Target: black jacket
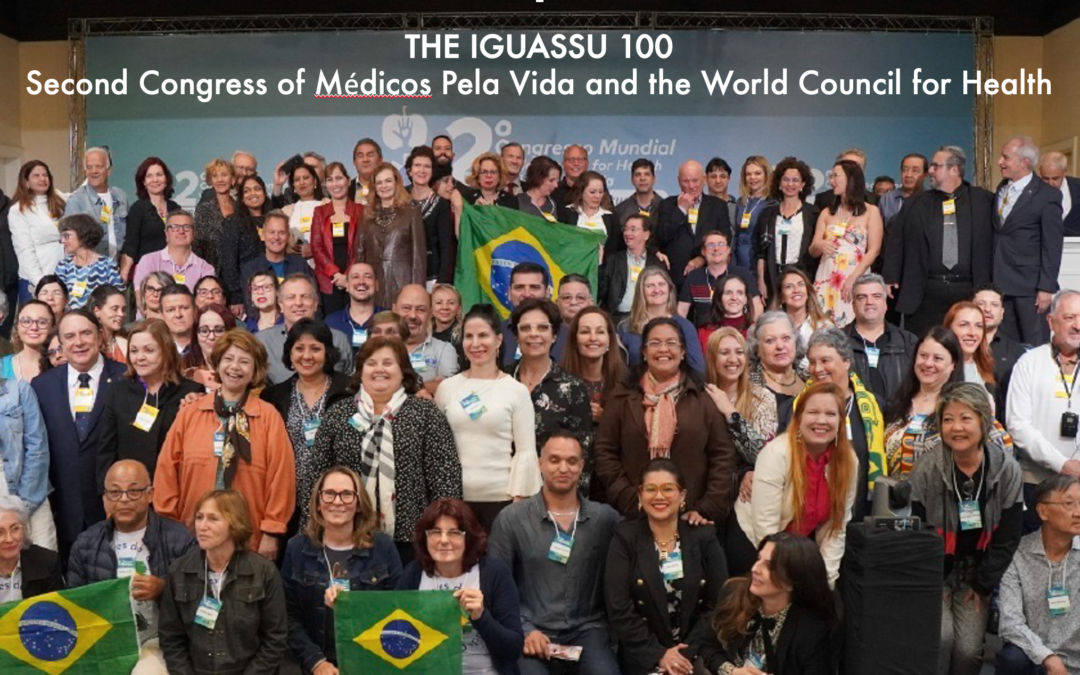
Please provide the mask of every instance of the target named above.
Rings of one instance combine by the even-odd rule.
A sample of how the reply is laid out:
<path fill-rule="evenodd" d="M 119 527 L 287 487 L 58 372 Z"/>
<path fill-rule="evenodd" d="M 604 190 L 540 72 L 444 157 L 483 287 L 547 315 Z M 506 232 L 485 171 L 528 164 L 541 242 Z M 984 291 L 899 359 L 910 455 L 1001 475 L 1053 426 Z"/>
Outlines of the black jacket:
<path fill-rule="evenodd" d="M 701 245 L 705 234 L 717 230 L 725 232 L 730 240 L 732 235 L 732 227 L 728 213 L 727 204 L 718 198 L 702 194 L 699 208 L 696 229 L 692 232 L 687 215 L 681 211 L 678 204 L 678 194 L 668 197 L 661 201 L 658 209 L 657 226 L 653 234 L 659 249 L 670 259 L 670 274 L 677 289 L 681 289 L 683 278 L 683 271 L 689 261 L 700 254 Z"/>
<path fill-rule="evenodd" d="M 179 410 L 181 400 L 190 393 L 204 393 L 204 386 L 185 378 L 178 384 L 166 383 L 160 388 L 157 399 L 158 415 L 149 431 L 143 431 L 132 425 L 144 400 L 153 405 L 154 397 L 146 398 L 146 391 L 140 382 L 123 377 L 116 380 L 109 389 L 102 414 L 100 442 L 97 450 L 96 481 L 98 493 L 102 491 L 105 477 L 110 467 L 118 460 L 133 459 L 145 464 L 152 480 L 160 451 Z"/>
<path fill-rule="evenodd" d="M 218 266 L 216 270 L 226 291 L 228 305 L 244 304 L 247 293 L 248 279 L 242 277 L 241 271 L 248 262 L 262 258 L 265 254 L 265 246 L 259 235 L 263 219 L 236 213 L 229 216 L 223 221 L 221 239 L 221 249 Z"/>
<path fill-rule="evenodd" d="M 94 525 L 79 535 L 71 550 L 67 575 L 68 582 L 71 588 L 117 578 L 117 560 L 113 541 L 115 530 L 115 523 L 111 518 Z M 159 517 L 150 509 L 143 543 L 148 553 L 149 571 L 151 575 L 164 579 L 173 563 L 196 548 L 196 543 L 190 531 L 180 523 L 167 518 Z"/>
<path fill-rule="evenodd" d="M 600 269 L 598 285 L 597 304 L 614 316 L 619 315 L 618 308 L 626 291 L 629 280 L 629 271 L 627 265 L 627 250 L 621 250 L 610 256 L 605 255 L 605 260 Z M 646 250 L 645 268 L 652 266 L 666 269 L 653 252 Z"/>
<path fill-rule="evenodd" d="M 292 392 L 299 375 L 295 374 L 286 381 L 265 388 L 260 394 L 260 398 L 275 408 L 284 420 L 288 420 L 288 415 Z M 350 397 L 355 393 L 352 389 L 352 377 L 335 371 L 331 376 L 330 386 L 324 407 L 324 411 L 328 411 L 333 404 L 342 399 Z"/>
<path fill-rule="evenodd" d="M 764 206 L 758 218 L 753 240 L 754 261 L 763 260 L 765 264 L 765 272 L 766 288 L 770 297 L 775 292 L 780 266 L 776 264 L 778 241 L 776 233 L 776 220 L 780 210 L 779 204 L 769 204 Z M 798 217 L 802 219 L 803 230 L 801 240 L 798 244 L 799 256 L 796 266 L 805 272 L 811 279 L 815 278 L 818 260 L 809 254 L 809 247 L 813 240 L 820 209 L 808 202 L 804 202 L 802 210 Z M 789 250 L 797 243 L 789 240 L 788 244 Z M 755 263 L 754 275 L 757 275 Z"/>
<path fill-rule="evenodd" d="M 126 232 L 121 253 L 130 256 L 136 264 L 143 256 L 166 248 L 165 223 L 151 202 L 147 199 L 139 199 L 130 205 L 126 222 Z M 179 208 L 176 202 L 167 199 L 166 204 L 166 214 Z"/>
<path fill-rule="evenodd" d="M 18 261 L 14 251 L 12 237 L 9 225 L 8 215 L 12 202 L 0 189 L 0 285 L 5 290 L 14 289 L 18 282 Z"/>
<path fill-rule="evenodd" d="M 620 667 L 624 675 L 644 675 L 653 672 L 666 650 L 674 646 L 667 604 L 667 596 L 652 533 L 645 518 L 620 522 L 615 526 L 605 572 L 605 598 L 608 618 L 614 635 L 618 638 Z M 678 531 L 685 576 L 673 584 L 682 591 L 680 633 L 682 642 L 689 646 L 682 653 L 692 660 L 713 637 L 710 622 L 719 592 L 727 577 L 726 561 L 713 526 L 692 527 L 680 520 Z"/>
<path fill-rule="evenodd" d="M 995 393 L 996 417 L 1004 427 L 1006 423 L 1007 396 L 1012 370 L 1019 358 L 1029 350 L 1028 346 L 1013 339 L 997 330 L 990 345 L 993 354 L 995 370 Z"/>
<path fill-rule="evenodd" d="M 1058 280 L 1063 248 L 1062 192 L 1048 185 L 1037 176 L 1032 175 L 1031 179 L 1015 202 L 1006 220 L 1002 223 L 996 209 L 992 209 L 993 225 L 993 280 L 1007 296 L 1033 297 L 1040 291 L 1054 293 L 1059 289 Z M 997 190 L 998 193 L 1007 182 L 1003 180 Z"/>
<path fill-rule="evenodd" d="M 774 647 L 775 661 L 767 664 L 771 675 L 829 675 L 830 668 L 829 627 L 819 616 L 798 605 L 790 605 L 778 639 Z M 731 644 L 726 648 L 719 643 L 713 631 L 710 639 L 702 649 L 702 657 L 709 672 L 718 672 L 724 662 L 734 663 L 739 645 Z"/>
<path fill-rule="evenodd" d="M 872 390 L 878 400 L 883 402 L 891 399 L 892 395 L 900 386 L 910 369 L 918 343 L 918 338 L 910 332 L 886 322 L 884 333 L 878 343 L 880 352 L 877 369 L 885 384 L 885 391 Z M 856 322 L 852 321 L 843 330 L 848 336 L 854 355 L 853 370 L 868 388 L 872 388 L 874 381 L 870 376 L 869 360 L 864 342 L 856 333 Z"/>
<path fill-rule="evenodd" d="M 1064 231 L 1064 236 L 1080 236 L 1080 178 L 1068 176 L 1065 178 L 1071 197 L 1071 207 L 1069 213 L 1065 216 L 1063 221 Z"/>
<path fill-rule="evenodd" d="M 65 588 L 62 572 L 61 557 L 55 552 L 33 544 L 21 552 L 20 564 L 22 576 L 22 598 L 26 599 Z"/>

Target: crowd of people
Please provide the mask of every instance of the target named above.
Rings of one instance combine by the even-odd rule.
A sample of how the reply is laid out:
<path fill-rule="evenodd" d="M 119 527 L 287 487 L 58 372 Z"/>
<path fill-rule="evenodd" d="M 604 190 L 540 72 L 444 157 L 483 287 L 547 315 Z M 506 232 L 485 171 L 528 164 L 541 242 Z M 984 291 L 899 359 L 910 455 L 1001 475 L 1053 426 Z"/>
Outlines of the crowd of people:
<path fill-rule="evenodd" d="M 888 476 L 911 484 L 911 513 L 940 535 L 942 614 L 938 673 L 978 674 L 991 613 L 1004 646 L 996 655 L 998 674 L 1080 673 L 1080 518 L 1080 291 L 1057 288 L 1063 240 L 1080 222 L 1061 158 L 1018 136 L 1000 150 L 1001 186 L 993 193 L 965 181 L 965 153 L 952 145 L 901 159 L 899 183 L 879 177 L 868 191 L 862 150 L 842 151 L 820 193 L 805 161 L 750 156 L 736 172 L 721 157 L 679 166 L 677 195 L 659 195 L 654 162 L 642 157 L 631 165 L 635 193 L 616 206 L 582 146 L 568 145 L 562 158 L 527 157 L 516 142 L 475 158 L 464 184 L 452 177 L 453 140 L 441 135 L 411 152 L 403 175 L 367 137 L 353 148 L 352 169 L 312 152 L 279 163 L 266 181 L 248 151 L 206 164 L 206 190 L 192 213 L 173 203 L 173 176 L 164 160 L 150 156 L 137 168 L 135 202 L 112 182 L 109 150 L 91 147 L 82 157 L 87 182 L 65 195 L 43 161 L 26 162 L 0 222 L 0 245 L 18 264 L 0 313 L 12 316 L 11 342 L 0 340 L 0 603 L 127 576 L 141 645 L 136 673 L 337 673 L 333 608 L 339 593 L 389 589 L 452 590 L 462 609 L 463 672 L 473 675 L 550 673 L 554 662 L 574 662 L 582 675 L 826 674 L 842 668 L 843 585 L 848 527 L 870 515 L 876 482 Z M 597 285 L 576 269 L 555 280 L 544 265 L 521 261 L 509 273 L 509 318 L 487 303 L 466 307 L 454 282 L 462 214 L 469 208 L 511 208 L 536 216 L 537 227 L 575 227 L 601 233 Z"/>

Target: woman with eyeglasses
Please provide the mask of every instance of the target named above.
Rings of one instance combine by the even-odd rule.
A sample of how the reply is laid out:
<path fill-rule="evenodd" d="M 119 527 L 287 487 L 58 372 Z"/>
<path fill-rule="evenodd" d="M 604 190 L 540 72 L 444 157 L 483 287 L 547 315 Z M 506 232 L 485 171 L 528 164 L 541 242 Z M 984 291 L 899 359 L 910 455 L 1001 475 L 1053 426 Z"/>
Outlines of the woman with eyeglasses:
<path fill-rule="evenodd" d="M 139 313 L 142 319 L 163 319 L 161 308 L 161 291 L 166 287 L 175 283 L 174 279 L 166 272 L 162 271 L 150 272 L 139 286 L 139 297 L 141 301 L 139 308 Z"/>
<path fill-rule="evenodd" d="M 125 286 L 115 261 L 96 252 L 95 248 L 100 242 L 103 236 L 101 224 L 86 214 L 76 214 L 63 217 L 59 225 L 61 242 L 64 248 L 65 256 L 56 267 L 56 275 L 69 293 L 66 310 L 79 309 L 85 307 L 89 301 L 91 293 L 100 286 L 110 284 L 122 290 Z"/>
<path fill-rule="evenodd" d="M 67 362 L 60 345 L 58 333 L 58 327 L 54 326 L 49 332 L 46 342 L 46 348 L 41 360 L 40 367 L 41 373 L 45 371 L 64 364 Z"/>
<path fill-rule="evenodd" d="M 416 525 L 414 540 L 416 559 L 405 567 L 399 585 L 400 590 L 452 590 L 462 610 L 462 666 L 465 673 L 508 675 L 519 675 L 518 663 L 524 646 L 524 633 L 521 623 L 519 595 L 511 571 L 496 557 L 487 555 L 487 535 L 469 506 L 459 499 L 441 498 L 427 506 Z"/>
<path fill-rule="evenodd" d="M 220 158 L 215 158 L 206 165 L 204 173 L 204 181 L 213 189 L 202 197 L 196 206 L 194 217 L 195 229 L 195 236 L 192 248 L 195 254 L 219 270 L 219 255 L 221 251 L 223 224 L 225 219 L 237 212 L 238 205 L 231 192 L 236 180 L 236 172 L 232 163 Z"/>
<path fill-rule="evenodd" d="M 199 279 L 192 291 L 195 298 L 195 304 L 197 309 L 201 310 L 212 304 L 225 305 L 226 299 L 226 293 L 225 288 L 220 279 L 212 275 L 208 275 Z"/>
<path fill-rule="evenodd" d="M 56 274 L 49 274 L 40 279 L 34 291 L 34 297 L 48 305 L 52 310 L 57 323 L 67 309 L 69 294 L 64 282 Z"/>
<path fill-rule="evenodd" d="M 990 611 L 990 596 L 1003 577 L 1020 542 L 1023 513 L 1022 476 L 1020 466 L 991 434 L 994 418 L 989 399 L 982 385 L 962 382 L 947 385 L 939 395 L 935 413 L 940 434 L 916 464 L 910 478 L 912 512 L 942 536 L 945 556 L 939 670 L 940 675 L 976 675 L 981 669 L 985 629 Z"/>
<path fill-rule="evenodd" d="M 210 304 L 199 310 L 195 324 L 196 341 L 192 343 L 188 353 L 183 361 L 184 376 L 202 385 L 207 392 L 216 391 L 220 386 L 220 381 L 209 362 L 209 358 L 218 339 L 228 331 L 236 327 L 235 317 L 222 304 Z"/>
<path fill-rule="evenodd" d="M 619 661 L 623 675 L 692 675 L 703 647 L 710 643 L 710 619 L 719 593 L 728 576 L 723 553 L 713 527 L 693 527 L 679 516 L 690 507 L 682 469 L 669 458 L 653 458 L 642 467 L 635 493 L 637 507 L 646 517 L 623 521 L 615 526 L 608 554 L 604 580 L 607 615 L 619 645 Z"/>
<path fill-rule="evenodd" d="M 278 300 L 278 293 L 279 285 L 276 274 L 271 271 L 253 273 L 248 282 L 249 293 L 255 312 L 249 313 L 244 322 L 247 329 L 254 334 L 284 322 L 284 318 L 280 311 Z"/>
<path fill-rule="evenodd" d="M 13 342 L 14 353 L 0 358 L 0 379 L 17 379 L 28 383 L 41 372 L 41 360 L 44 356 L 49 333 L 55 324 L 55 317 L 50 306 L 39 300 L 30 300 L 21 305 L 16 315 Z"/>
<path fill-rule="evenodd" d="M 508 179 L 508 174 L 499 155 L 488 151 L 476 157 L 473 161 L 465 183 L 474 190 L 463 196 L 471 204 L 478 205 L 496 205 L 517 210 L 519 201 L 512 195 L 501 189 Z"/>
<path fill-rule="evenodd" d="M 127 363 L 126 358 L 128 343 L 127 338 L 123 334 L 127 308 L 126 298 L 123 292 L 111 285 L 105 285 L 97 288 L 91 294 L 88 307 L 101 323 L 103 335 L 103 352 L 106 357 L 120 363 Z"/>
<path fill-rule="evenodd" d="M 241 271 L 248 262 L 259 259 L 264 253 L 262 230 L 264 216 L 271 209 L 264 181 L 257 174 L 241 177 L 237 184 L 237 195 L 240 199 L 236 213 L 224 219 L 221 237 L 221 254 L 216 269 L 224 287 L 227 297 L 217 301 L 227 305 L 236 318 L 244 317 L 245 296 Z"/>
<path fill-rule="evenodd" d="M 817 207 L 806 200 L 813 193 L 814 179 L 811 171 L 806 163 L 793 157 L 787 157 L 778 163 L 771 175 L 770 194 L 773 202 L 763 207 L 759 219 L 760 225 L 756 230 L 753 245 L 760 295 L 767 302 L 776 289 L 779 274 L 784 267 L 796 266 L 808 274 L 813 273 L 816 262 L 809 254 L 809 247 L 815 231 L 819 211 Z"/>
<path fill-rule="evenodd" d="M 128 366 L 123 378 L 110 386 L 102 412 L 97 467 L 99 486 L 103 485 L 107 471 L 117 460 L 132 459 L 142 462 L 153 479 L 159 454 L 185 395 L 204 392 L 204 386 L 181 376 L 181 360 L 167 327 L 162 320 L 152 319 L 135 324 L 129 332 L 125 362 Z"/>
<path fill-rule="evenodd" d="M 349 467 L 333 466 L 320 476 L 305 500 L 310 515 L 304 532 L 288 541 L 281 570 L 288 618 L 288 645 L 304 671 L 317 675 L 337 672 L 333 606 L 340 591 L 396 590 L 401 574 L 401 561 L 391 538 L 379 530 L 377 515 L 357 473 Z"/>
<path fill-rule="evenodd" d="M 0 533 L 2 537 L 0 547 L 0 604 L 20 601 L 65 588 L 60 557 L 56 552 L 30 541 L 30 515 L 24 502 L 15 495 L 0 496 Z"/>

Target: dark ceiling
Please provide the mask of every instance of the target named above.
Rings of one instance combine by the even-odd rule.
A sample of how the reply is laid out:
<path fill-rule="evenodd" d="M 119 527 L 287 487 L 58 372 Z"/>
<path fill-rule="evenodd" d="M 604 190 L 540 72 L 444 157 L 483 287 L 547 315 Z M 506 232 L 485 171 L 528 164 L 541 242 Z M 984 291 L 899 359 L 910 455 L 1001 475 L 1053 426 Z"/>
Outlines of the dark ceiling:
<path fill-rule="evenodd" d="M 0 32 L 21 41 L 61 40 L 67 38 L 67 19 L 73 18 L 236 16 L 267 14 L 295 14 L 306 10 L 323 14 L 375 12 L 510 12 L 639 11 L 801 13 L 863 14 L 872 3 L 862 0 L 738 0 L 718 1 L 684 0 L 676 4 L 668 0 L 591 0 L 547 0 L 541 4 L 533 0 L 452 0 L 399 0 L 389 3 L 358 2 L 354 0 L 324 0 L 310 4 L 272 0 L 183 0 L 179 2 L 161 2 L 157 0 L 109 0 L 93 3 L 82 0 L 47 0 L 43 2 L 13 0 L 0 14 Z M 983 0 L 907 0 L 901 3 L 881 3 L 874 13 L 902 13 L 907 15 L 948 16 L 992 15 L 995 21 L 995 35 L 1042 36 L 1080 17 L 1080 0 L 1029 0 L 1025 2 L 987 2 Z"/>

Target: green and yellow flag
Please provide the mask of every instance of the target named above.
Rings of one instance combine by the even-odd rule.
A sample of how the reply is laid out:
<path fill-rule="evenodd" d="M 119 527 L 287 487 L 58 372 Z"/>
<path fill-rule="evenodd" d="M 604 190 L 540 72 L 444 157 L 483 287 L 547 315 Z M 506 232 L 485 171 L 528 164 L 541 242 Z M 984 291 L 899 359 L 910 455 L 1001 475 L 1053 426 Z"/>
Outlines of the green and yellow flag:
<path fill-rule="evenodd" d="M 603 233 L 560 223 L 550 223 L 543 218 L 500 206 L 471 206 L 466 203 L 461 218 L 457 267 L 454 284 L 461 293 L 464 310 L 477 303 L 492 303 L 505 319 L 511 310 L 508 294 L 511 270 L 519 263 L 527 261 L 539 264 L 548 271 L 554 299 L 560 279 L 566 274 L 575 273 L 587 276 L 595 295 L 597 291 L 597 275 L 599 264 L 599 251 L 605 240 Z"/>
<path fill-rule="evenodd" d="M 64 591 L 50 593 L 23 600 L 0 605 L 0 673 L 7 675 L 109 675 L 130 673 L 137 661 L 139 648 L 135 622 L 129 598 L 129 579 L 117 579 Z"/>
<path fill-rule="evenodd" d="M 365 675 L 369 673 L 402 673 L 406 675 L 460 675 L 462 671 L 462 634 L 460 605 L 450 591 L 369 591 L 361 593 L 340 593 L 335 603 L 334 620 L 338 665 L 342 675 Z"/>

